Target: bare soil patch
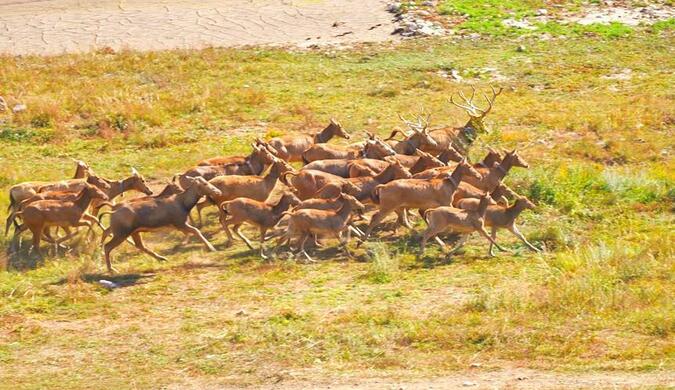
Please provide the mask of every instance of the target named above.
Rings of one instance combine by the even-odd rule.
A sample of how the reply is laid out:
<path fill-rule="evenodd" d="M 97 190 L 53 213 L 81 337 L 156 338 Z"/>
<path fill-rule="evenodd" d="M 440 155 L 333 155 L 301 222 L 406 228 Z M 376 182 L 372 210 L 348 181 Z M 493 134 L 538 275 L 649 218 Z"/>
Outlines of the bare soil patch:
<path fill-rule="evenodd" d="M 391 39 L 395 26 L 383 0 L 295 1 L 269 0 L 229 0 L 225 1 L 207 0 L 142 0 L 138 1 L 52 0 L 43 1 L 27 0 L 0 0 L 0 53 L 19 55 L 31 54 L 48 55 L 106 49 L 132 49 L 139 50 L 192 49 L 213 46 L 223 47 L 244 45 L 287 44 L 303 46 L 381 41 Z"/>

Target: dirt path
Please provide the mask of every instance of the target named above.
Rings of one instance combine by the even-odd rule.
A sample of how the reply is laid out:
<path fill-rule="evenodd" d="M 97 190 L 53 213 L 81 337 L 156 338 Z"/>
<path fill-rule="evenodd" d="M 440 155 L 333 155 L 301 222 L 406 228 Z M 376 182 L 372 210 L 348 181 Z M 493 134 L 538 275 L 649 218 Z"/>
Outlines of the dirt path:
<path fill-rule="evenodd" d="M 321 390 L 326 389 L 336 390 L 375 389 L 389 390 L 393 389 L 416 390 L 443 389 L 538 389 L 610 389 L 644 388 L 658 386 L 670 388 L 675 385 L 675 372 L 641 373 L 612 372 L 569 374 L 523 369 L 508 369 L 492 372 L 470 371 L 452 376 L 420 381 L 397 381 L 385 379 L 355 379 L 340 383 L 305 383 L 301 382 L 284 384 L 262 388 L 283 390 L 312 388 Z"/>
<path fill-rule="evenodd" d="M 386 378 L 352 377 L 330 381 L 288 381 L 288 377 L 278 377 L 278 384 L 253 387 L 254 389 L 287 390 L 313 389 L 318 390 L 354 390 L 359 389 L 382 390 L 406 390 L 485 389 L 603 389 L 620 389 L 673 388 L 675 384 L 675 372 L 636 373 L 622 372 L 596 372 L 575 374 L 571 373 L 560 373 L 519 368 L 493 371 L 486 371 L 479 369 L 473 369 L 452 375 L 425 380 L 397 380 Z M 194 378 L 187 378 L 182 382 L 176 383 L 168 389 L 234 389 L 235 387 Z"/>
<path fill-rule="evenodd" d="M 260 44 L 292 44 L 303 46 L 318 44 L 390 40 L 394 26 L 391 13 L 386 12 L 384 0 L 121 0 L 0 0 L 0 53 L 53 55 L 68 52 L 82 52 L 108 47 L 118 50 L 124 48 L 143 50 L 158 50 L 180 48 L 199 48 L 207 46 L 230 46 Z"/>

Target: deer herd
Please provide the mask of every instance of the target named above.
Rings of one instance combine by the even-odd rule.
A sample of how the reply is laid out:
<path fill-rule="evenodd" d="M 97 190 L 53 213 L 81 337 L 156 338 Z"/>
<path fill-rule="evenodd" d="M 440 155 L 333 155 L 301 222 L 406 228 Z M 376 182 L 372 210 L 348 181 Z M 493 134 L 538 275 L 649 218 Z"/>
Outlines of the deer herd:
<path fill-rule="evenodd" d="M 177 229 L 189 238 L 195 235 L 210 252 L 216 250 L 197 227 L 203 224 L 203 208 L 216 207 L 229 247 L 234 242 L 232 232 L 253 250 L 253 245 L 240 229 L 247 223 L 259 229 L 259 255 L 266 260 L 264 242 L 277 237 L 276 250 L 286 247 L 313 263 L 306 249 L 308 243 L 321 247 L 324 238 L 337 238 L 343 250 L 350 256 L 347 245 L 351 235 L 358 237 L 359 245 L 370 238 L 388 216 L 396 214 L 396 221 L 387 225 L 394 230 L 400 226 L 413 230 L 410 220 L 415 209 L 427 226 L 420 243 L 421 254 L 432 237 L 446 250 L 446 245 L 438 235 L 452 233 L 460 235 L 459 241 L 449 253 L 457 251 L 471 233 L 477 232 L 489 242 L 489 254 L 494 256 L 493 247 L 504 250 L 496 241 L 497 229 L 508 229 L 532 250 L 539 251 L 519 232 L 515 221 L 520 213 L 535 206 L 526 198 L 520 196 L 503 183 L 512 167 L 529 167 L 516 150 L 502 152 L 489 148 L 482 162 L 470 163 L 466 155 L 479 134 L 485 131 L 484 119 L 502 90 L 491 89 L 491 96 L 483 94 L 488 106 L 483 109 L 474 104 L 475 88 L 469 97 L 459 93 L 460 103 L 451 98 L 450 102 L 468 112 L 469 122 L 458 128 L 428 129 L 429 117 L 417 116 L 414 121 L 401 117 L 409 131 L 394 130 L 386 140 L 368 132 L 366 141 L 343 147 L 327 143 L 334 137 L 351 139 L 340 123 L 332 119 L 326 128 L 315 134 L 291 134 L 266 140 L 256 139 L 248 156 L 219 156 L 200 161 L 196 165 L 177 175 L 159 193 L 153 193 L 141 174 L 133 168 L 130 177 L 115 181 L 98 176 L 85 162 L 76 161 L 76 172 L 72 179 L 55 182 L 24 182 L 9 188 L 10 201 L 5 234 L 14 226 L 14 235 L 10 249 L 20 245 L 20 235 L 28 229 L 32 234 L 32 250 L 40 257 L 42 239 L 58 248 L 75 235 L 78 227 L 88 227 L 87 238 L 99 227 L 103 230 L 101 241 L 107 270 L 113 272 L 111 252 L 125 241 L 158 260 L 167 259 L 145 246 L 140 233 L 166 228 Z M 128 191 L 142 192 L 142 196 L 115 203 L 114 198 Z M 303 163 L 299 170 L 290 163 Z M 107 229 L 102 223 L 109 220 Z"/>

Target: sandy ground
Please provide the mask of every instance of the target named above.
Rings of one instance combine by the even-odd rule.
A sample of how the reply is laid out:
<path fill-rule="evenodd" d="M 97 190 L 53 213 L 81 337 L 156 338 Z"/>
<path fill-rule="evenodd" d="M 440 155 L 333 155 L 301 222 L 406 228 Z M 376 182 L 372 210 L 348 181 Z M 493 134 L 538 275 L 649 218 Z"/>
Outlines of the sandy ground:
<path fill-rule="evenodd" d="M 0 53 L 53 55 L 68 52 L 82 52 L 109 47 L 115 49 L 161 50 L 165 49 L 270 44 L 304 45 L 380 41 L 391 39 L 395 26 L 383 0 L 132 0 L 0 0 Z"/>
<path fill-rule="evenodd" d="M 442 376 L 437 378 L 417 381 L 370 378 L 359 378 L 341 379 L 330 382 L 308 381 L 286 382 L 287 378 L 279 377 L 276 385 L 253 387 L 253 389 L 288 390 L 314 389 L 319 390 L 352 390 L 361 389 L 384 390 L 407 390 L 486 389 L 535 389 L 539 390 L 558 389 L 627 389 L 670 388 L 675 387 L 675 372 L 636 373 L 618 372 L 600 372 L 576 374 L 549 372 L 520 368 L 512 368 L 493 371 L 487 371 L 480 369 L 472 369 L 449 376 Z M 169 387 L 169 389 L 236 389 L 234 387 L 200 381 L 193 382 L 189 380 Z"/>

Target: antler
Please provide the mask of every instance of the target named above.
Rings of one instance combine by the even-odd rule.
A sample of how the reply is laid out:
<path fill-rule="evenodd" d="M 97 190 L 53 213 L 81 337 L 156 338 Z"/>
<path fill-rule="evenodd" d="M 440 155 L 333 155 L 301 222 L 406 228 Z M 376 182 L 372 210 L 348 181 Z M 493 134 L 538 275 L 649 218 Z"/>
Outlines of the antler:
<path fill-rule="evenodd" d="M 428 128 L 431 115 L 430 113 L 427 114 L 425 119 L 422 115 L 417 114 L 415 115 L 416 123 L 406 119 L 399 113 L 398 115 L 399 119 L 405 123 L 409 128 L 415 132 L 420 132 L 424 131 Z"/>
<path fill-rule="evenodd" d="M 451 95 L 449 102 L 454 105 L 465 110 L 472 116 L 482 118 L 486 116 L 491 110 L 493 106 L 495 100 L 498 95 L 502 92 L 503 88 L 500 87 L 499 90 L 495 90 L 495 88 L 491 85 L 490 87 L 492 91 L 492 98 L 489 98 L 485 93 L 483 95 L 489 105 L 486 109 L 482 109 L 476 106 L 473 102 L 476 92 L 475 86 L 472 86 L 472 93 L 468 100 L 461 90 L 458 94 L 465 104 L 461 104 L 454 101 L 454 97 Z"/>

